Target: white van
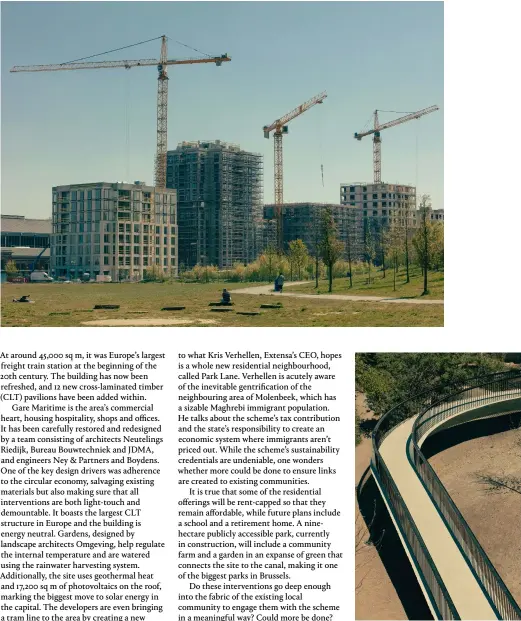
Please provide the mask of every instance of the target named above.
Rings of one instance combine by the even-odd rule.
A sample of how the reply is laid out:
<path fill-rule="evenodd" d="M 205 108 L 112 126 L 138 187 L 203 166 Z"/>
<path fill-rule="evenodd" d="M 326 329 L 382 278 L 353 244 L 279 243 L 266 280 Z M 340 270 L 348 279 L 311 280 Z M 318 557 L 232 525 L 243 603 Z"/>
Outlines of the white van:
<path fill-rule="evenodd" d="M 30 275 L 30 281 L 33 282 L 53 282 L 53 278 L 49 276 L 47 272 L 41 271 L 33 271 Z"/>

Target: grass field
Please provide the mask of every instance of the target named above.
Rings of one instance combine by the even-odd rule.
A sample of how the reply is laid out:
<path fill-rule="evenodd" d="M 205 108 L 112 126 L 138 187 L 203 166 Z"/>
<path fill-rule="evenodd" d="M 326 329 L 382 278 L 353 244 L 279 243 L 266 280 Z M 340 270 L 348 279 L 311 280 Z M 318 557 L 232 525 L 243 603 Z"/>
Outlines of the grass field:
<path fill-rule="evenodd" d="M 260 303 L 273 302 L 273 297 L 260 295 L 233 295 L 233 289 L 258 285 L 262 283 L 173 283 L 93 284 L 2 284 L 2 326 L 38 326 L 146 325 L 199 326 L 284 326 L 443 326 L 443 306 L 394 304 L 329 300 L 326 295 L 311 299 L 285 297 L 280 299 L 283 305 L 280 309 L 260 309 Z M 231 291 L 234 304 L 233 311 L 224 313 L 212 312 L 208 304 L 219 300 L 223 285 Z M 94 304 L 120 304 L 120 310 L 93 310 Z M 35 304 L 14 304 L 11 299 L 29 294 Z M 161 311 L 162 306 L 187 306 L 184 311 Z M 261 315 L 253 316 L 237 315 L 236 311 L 260 311 Z"/>
<path fill-rule="evenodd" d="M 406 276 L 404 268 L 398 271 L 396 281 L 396 291 L 393 290 L 393 271 L 387 269 L 386 278 L 382 277 L 382 271 L 372 270 L 371 285 L 367 285 L 367 272 L 353 274 L 353 287 L 350 288 L 349 278 L 333 279 L 333 293 L 351 295 L 372 295 L 382 297 L 409 298 L 436 299 L 443 299 L 444 272 L 429 272 L 428 277 L 428 287 L 430 293 L 426 296 L 422 296 L 423 288 L 423 277 L 420 269 L 415 266 L 410 268 L 410 282 L 406 284 Z M 294 292 L 328 294 L 328 280 L 319 280 L 319 289 L 315 289 L 315 281 L 294 288 Z M 290 292 L 291 282 L 287 281 L 285 287 Z"/>

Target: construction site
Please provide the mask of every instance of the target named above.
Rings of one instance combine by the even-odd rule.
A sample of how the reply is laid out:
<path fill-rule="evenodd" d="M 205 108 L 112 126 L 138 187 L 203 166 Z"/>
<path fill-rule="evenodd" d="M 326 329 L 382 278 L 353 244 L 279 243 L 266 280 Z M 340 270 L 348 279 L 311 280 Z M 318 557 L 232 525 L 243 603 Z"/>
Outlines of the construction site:
<path fill-rule="evenodd" d="M 263 188 L 263 156 L 219 139 L 204 141 L 181 141 L 175 150 L 168 150 L 167 139 L 168 117 L 168 68 L 172 66 L 211 63 L 219 67 L 231 61 L 227 54 L 185 59 L 168 59 L 167 36 L 163 36 L 120 49 L 159 40 L 161 44 L 159 59 L 107 61 L 74 61 L 57 65 L 15 66 L 10 70 L 14 73 L 129 68 L 157 66 L 157 100 L 156 151 L 154 157 L 155 185 L 146 187 L 150 205 L 168 203 L 168 215 L 164 215 L 162 209 L 154 210 L 152 220 L 147 220 L 139 182 L 131 184 L 106 180 L 111 189 L 111 201 L 92 204 L 83 190 L 90 184 L 78 183 L 53 189 L 53 228 L 50 240 L 50 269 L 53 275 L 76 275 L 83 269 L 95 275 L 110 273 L 114 281 L 137 280 L 153 268 L 174 275 L 196 266 L 215 266 L 221 270 L 252 262 L 268 247 L 284 255 L 291 240 L 302 239 L 311 255 L 319 251 L 320 213 L 327 208 L 333 215 L 337 235 L 344 246 L 344 258 L 364 261 L 364 245 L 369 231 L 381 231 L 392 226 L 406 229 L 406 236 L 413 233 L 417 223 L 416 187 L 382 183 L 381 135 L 384 130 L 424 116 L 440 109 L 435 106 L 412 112 L 386 123 L 380 123 L 378 109 L 373 112 L 373 127 L 354 134 L 356 140 L 373 137 L 373 183 L 339 183 L 339 204 L 316 202 L 284 203 L 283 138 L 289 133 L 289 123 L 311 109 L 324 103 L 328 95 L 323 91 L 262 128 L 264 138 L 273 138 L 273 202 L 264 205 Z M 442 210 L 437 210 L 430 219 L 443 220 Z M 97 192 L 105 185 L 101 182 L 90 186 Z"/>

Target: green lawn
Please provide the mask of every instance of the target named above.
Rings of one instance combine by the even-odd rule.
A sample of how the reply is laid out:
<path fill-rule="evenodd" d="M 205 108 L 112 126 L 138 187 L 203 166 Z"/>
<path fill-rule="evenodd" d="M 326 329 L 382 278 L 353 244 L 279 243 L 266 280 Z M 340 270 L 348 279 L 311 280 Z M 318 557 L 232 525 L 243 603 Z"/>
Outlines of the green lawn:
<path fill-rule="evenodd" d="M 405 268 L 398 271 L 396 281 L 396 291 L 393 290 L 393 270 L 387 270 L 385 279 L 381 271 L 371 270 L 371 285 L 367 284 L 367 271 L 353 274 L 353 288 L 350 288 L 349 278 L 338 278 L 333 280 L 333 293 L 351 295 L 372 295 L 382 297 L 437 299 L 443 299 L 444 276 L 443 272 L 428 272 L 428 286 L 430 293 L 426 296 L 422 296 L 423 288 L 423 277 L 419 268 L 413 266 L 410 270 L 410 282 L 406 283 Z M 315 280 L 304 285 L 300 285 L 290 290 L 294 292 L 328 294 L 328 280 L 319 280 L 319 290 L 315 289 Z M 289 290 L 292 282 L 286 281 L 285 290 Z"/>
<path fill-rule="evenodd" d="M 443 306 L 387 304 L 330 300 L 325 295 L 315 299 L 279 298 L 284 308 L 260 310 L 260 303 L 273 302 L 273 297 L 260 295 L 233 295 L 233 289 L 258 285 L 263 283 L 174 283 L 93 284 L 2 284 L 2 326 L 87 326 L 98 320 L 109 322 L 124 320 L 126 325 L 155 325 L 162 320 L 176 320 L 181 325 L 208 326 L 434 326 L 443 326 Z M 221 313 L 211 312 L 208 304 L 219 300 L 223 285 L 230 289 L 235 305 L 232 312 Z M 29 293 L 35 304 L 15 304 L 10 300 Z M 120 310 L 93 310 L 94 304 L 120 304 Z M 184 311 L 161 311 L 162 306 L 187 306 Z M 254 316 L 237 315 L 235 311 L 260 311 L 262 315 Z"/>

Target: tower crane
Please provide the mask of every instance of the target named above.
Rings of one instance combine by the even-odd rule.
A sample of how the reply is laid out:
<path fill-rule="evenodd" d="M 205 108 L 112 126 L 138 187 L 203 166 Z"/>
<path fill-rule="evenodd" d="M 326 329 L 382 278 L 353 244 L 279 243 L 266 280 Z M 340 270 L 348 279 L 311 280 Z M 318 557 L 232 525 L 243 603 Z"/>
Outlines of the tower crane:
<path fill-rule="evenodd" d="M 175 65 L 213 63 L 220 67 L 223 62 L 228 62 L 232 59 L 226 54 L 219 56 L 204 58 L 192 58 L 177 60 L 167 59 L 167 38 L 164 34 L 161 38 L 160 60 L 152 59 L 127 60 L 92 62 L 71 62 L 59 64 L 45 65 L 15 66 L 9 71 L 17 72 L 63 71 L 84 69 L 121 68 L 129 69 L 142 66 L 157 66 L 158 72 L 157 105 L 157 144 L 154 167 L 155 173 L 155 187 L 166 188 L 167 131 L 168 76 L 167 71 L 168 65 Z"/>
<path fill-rule="evenodd" d="M 274 131 L 274 189 L 275 207 L 277 226 L 277 247 L 279 252 L 282 252 L 283 247 L 282 211 L 283 199 L 283 162 L 282 139 L 283 135 L 288 133 L 287 123 L 317 104 L 321 104 L 327 96 L 327 92 L 322 92 L 275 121 L 271 125 L 263 127 L 264 137 L 269 139 L 270 132 Z"/>
<path fill-rule="evenodd" d="M 373 134 L 373 154 L 374 184 L 381 182 L 381 140 L 380 131 L 408 121 L 419 118 L 423 116 L 439 109 L 436 105 L 430 107 L 411 113 L 382 125 L 379 124 L 378 115 L 378 110 L 374 110 L 374 128 L 364 132 L 354 134 L 354 138 L 360 141 L 364 137 Z"/>

